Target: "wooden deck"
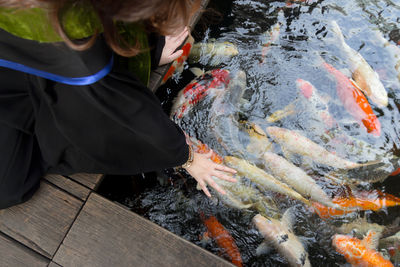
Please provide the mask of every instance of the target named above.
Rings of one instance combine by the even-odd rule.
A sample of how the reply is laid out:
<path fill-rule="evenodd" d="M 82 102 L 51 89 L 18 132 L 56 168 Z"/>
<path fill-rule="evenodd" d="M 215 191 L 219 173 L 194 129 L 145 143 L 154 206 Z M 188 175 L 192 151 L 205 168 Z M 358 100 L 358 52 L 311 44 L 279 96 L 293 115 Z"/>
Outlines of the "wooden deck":
<path fill-rule="evenodd" d="M 102 175 L 77 174 L 70 177 L 58 175 L 47 175 L 42 182 L 41 187 L 31 200 L 26 203 L 4 210 L 0 210 L 0 266 L 187 266 L 191 265 L 200 266 L 231 266 L 230 263 L 183 239 L 116 203 L 111 202 L 93 191 L 101 181 Z"/>

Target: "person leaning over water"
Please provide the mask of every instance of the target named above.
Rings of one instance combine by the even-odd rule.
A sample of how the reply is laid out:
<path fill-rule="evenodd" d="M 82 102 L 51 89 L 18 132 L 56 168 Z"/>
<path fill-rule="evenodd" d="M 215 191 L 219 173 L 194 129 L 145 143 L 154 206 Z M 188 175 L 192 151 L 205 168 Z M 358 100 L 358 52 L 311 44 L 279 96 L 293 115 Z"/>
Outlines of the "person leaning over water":
<path fill-rule="evenodd" d="M 135 73 L 130 72 L 131 60 L 147 53 L 137 45 L 144 40 L 151 46 L 151 67 L 168 63 L 180 56 L 182 51 L 174 52 L 188 35 L 187 25 L 191 15 L 200 7 L 199 0 L 93 0 L 89 1 L 75 0 L 30 0 L 24 1 L 0 0 L 0 148 L 0 209 L 27 201 L 39 187 L 40 178 L 47 172 L 65 175 L 80 172 L 128 175 L 179 166 L 183 166 L 199 183 L 208 197 L 207 184 L 223 192 L 213 181 L 211 176 L 230 181 L 236 181 L 227 174 L 236 172 L 223 165 L 216 164 L 209 160 L 211 153 L 204 155 L 196 153 L 187 145 L 184 133 L 162 110 L 159 100 L 144 84 L 140 74 L 146 68 L 146 64 L 134 64 L 132 69 L 140 70 Z"/>

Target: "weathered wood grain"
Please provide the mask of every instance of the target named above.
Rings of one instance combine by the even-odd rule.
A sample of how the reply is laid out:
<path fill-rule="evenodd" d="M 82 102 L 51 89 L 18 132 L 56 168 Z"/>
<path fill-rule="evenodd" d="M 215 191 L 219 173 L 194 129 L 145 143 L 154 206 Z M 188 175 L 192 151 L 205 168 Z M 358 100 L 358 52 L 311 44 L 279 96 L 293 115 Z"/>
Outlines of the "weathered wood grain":
<path fill-rule="evenodd" d="M 84 201 L 86 200 L 91 190 L 87 188 L 64 176 L 56 174 L 49 174 L 45 176 L 45 179 L 51 183 L 59 187 L 80 199 Z"/>
<path fill-rule="evenodd" d="M 61 267 L 61 266 L 57 264 L 52 261 L 53 262 L 49 262 L 51 263 L 47 266 L 50 267 Z"/>
<path fill-rule="evenodd" d="M 92 192 L 71 229 L 54 257 L 53 261 L 65 267 L 72 266 L 208 266 L 232 266 L 230 263 L 195 245 L 130 211 Z"/>
<path fill-rule="evenodd" d="M 104 177 L 104 175 L 102 174 L 92 174 L 82 173 L 78 173 L 76 174 L 68 175 L 68 177 L 75 181 L 84 185 L 93 190 L 97 189 L 97 188 Z"/>
<path fill-rule="evenodd" d="M 16 242 L 13 240 L 1 234 L 0 235 L 0 266 L 21 267 L 25 266 L 28 267 L 39 267 L 44 266 L 42 267 L 48 266 L 49 260 Z"/>
<path fill-rule="evenodd" d="M 83 202 L 53 186 L 43 181 L 40 188 L 30 201 L 4 210 L 0 210 L 0 231 L 50 259 L 53 256 L 73 222 L 83 203 Z"/>

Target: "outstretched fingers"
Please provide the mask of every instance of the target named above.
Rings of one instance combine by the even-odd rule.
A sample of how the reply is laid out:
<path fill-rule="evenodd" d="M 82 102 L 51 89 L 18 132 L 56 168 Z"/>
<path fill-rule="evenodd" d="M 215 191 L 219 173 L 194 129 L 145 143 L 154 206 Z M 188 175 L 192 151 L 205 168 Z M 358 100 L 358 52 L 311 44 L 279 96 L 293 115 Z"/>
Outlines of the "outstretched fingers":
<path fill-rule="evenodd" d="M 224 195 L 226 194 L 225 190 L 224 190 L 214 181 L 212 177 L 210 177 L 207 179 L 207 183 L 212 187 L 218 192 Z"/>
<path fill-rule="evenodd" d="M 208 189 L 207 188 L 206 184 L 203 180 L 199 180 L 201 181 L 198 181 L 198 183 L 203 192 L 207 195 L 206 196 L 210 198 L 211 196 L 211 195 Z"/>

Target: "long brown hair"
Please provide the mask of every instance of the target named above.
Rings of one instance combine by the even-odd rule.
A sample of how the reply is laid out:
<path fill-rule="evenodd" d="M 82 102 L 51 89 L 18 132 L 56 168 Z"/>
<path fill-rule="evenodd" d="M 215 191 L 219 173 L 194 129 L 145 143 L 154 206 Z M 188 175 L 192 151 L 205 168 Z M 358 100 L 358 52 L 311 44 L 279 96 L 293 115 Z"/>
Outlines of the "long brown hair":
<path fill-rule="evenodd" d="M 69 46 L 77 50 L 83 50 L 89 48 L 94 42 L 96 38 L 96 34 L 84 42 L 77 42 L 69 38 L 65 32 L 60 21 L 60 11 L 67 5 L 91 4 L 99 19 L 102 25 L 104 37 L 109 46 L 117 53 L 123 56 L 133 56 L 138 54 L 141 50 L 137 42 L 133 45 L 128 43 L 119 32 L 116 25 L 116 21 L 123 22 L 143 22 L 146 26 L 148 30 L 156 32 L 162 35 L 167 35 L 175 33 L 176 31 L 189 23 L 191 16 L 200 8 L 201 0 L 56 0 L 26 0 L 22 1 L 18 0 L 0 0 L 0 6 L 16 8 L 27 8 L 38 7 L 45 8 L 49 11 L 49 15 L 57 32 Z"/>

